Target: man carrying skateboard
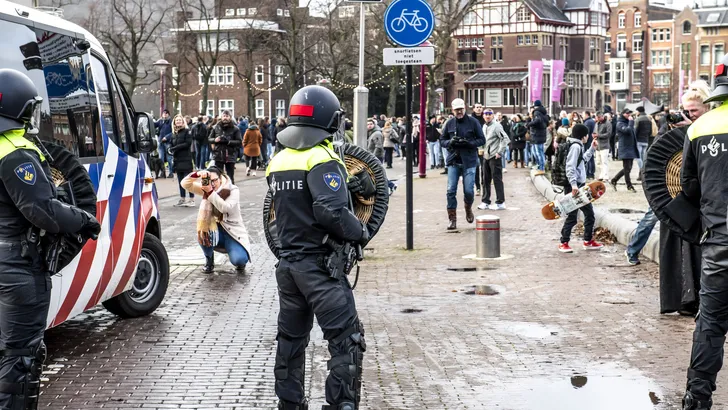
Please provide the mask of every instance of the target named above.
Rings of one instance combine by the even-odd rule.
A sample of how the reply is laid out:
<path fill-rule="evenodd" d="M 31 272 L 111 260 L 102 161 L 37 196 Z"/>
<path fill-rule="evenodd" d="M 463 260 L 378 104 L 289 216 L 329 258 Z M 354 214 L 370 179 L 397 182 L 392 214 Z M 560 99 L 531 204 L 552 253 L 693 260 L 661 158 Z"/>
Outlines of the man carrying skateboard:
<path fill-rule="evenodd" d="M 588 162 L 593 156 L 597 142 L 595 138 L 590 146 L 585 152 L 584 147 L 589 135 L 589 130 L 584 124 L 576 124 L 572 129 L 572 133 L 567 142 L 568 152 L 565 167 L 569 185 L 564 185 L 564 195 L 577 195 L 580 187 L 584 186 L 586 182 L 586 173 L 585 162 Z M 583 248 L 586 250 L 598 250 L 604 246 L 592 239 L 595 221 L 593 206 L 590 203 L 580 208 L 584 215 L 584 237 Z M 563 253 L 572 253 L 573 249 L 569 245 L 572 229 L 577 224 L 578 209 L 568 214 L 563 226 L 560 240 L 559 251 Z"/>

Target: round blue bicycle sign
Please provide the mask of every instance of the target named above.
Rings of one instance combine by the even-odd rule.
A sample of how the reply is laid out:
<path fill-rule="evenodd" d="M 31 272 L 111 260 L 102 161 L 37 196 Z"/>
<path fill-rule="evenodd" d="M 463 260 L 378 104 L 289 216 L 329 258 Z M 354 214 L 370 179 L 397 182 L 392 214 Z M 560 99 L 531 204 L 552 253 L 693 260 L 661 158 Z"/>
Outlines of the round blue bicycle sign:
<path fill-rule="evenodd" d="M 434 14 L 429 4 L 424 0 L 395 0 L 388 7 L 385 12 L 384 21 L 386 33 L 393 42 L 404 47 L 414 47 L 418 46 L 427 40 L 431 35 L 434 28 Z"/>

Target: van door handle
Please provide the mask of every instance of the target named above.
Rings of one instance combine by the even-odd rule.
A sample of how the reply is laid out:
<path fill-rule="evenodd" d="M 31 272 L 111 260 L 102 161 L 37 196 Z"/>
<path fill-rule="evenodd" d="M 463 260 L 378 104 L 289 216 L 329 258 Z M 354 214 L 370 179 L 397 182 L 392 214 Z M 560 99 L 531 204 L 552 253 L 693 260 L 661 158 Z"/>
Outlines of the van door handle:
<path fill-rule="evenodd" d="M 107 175 L 107 178 L 112 178 L 116 175 L 113 174 L 109 174 L 111 175 Z"/>

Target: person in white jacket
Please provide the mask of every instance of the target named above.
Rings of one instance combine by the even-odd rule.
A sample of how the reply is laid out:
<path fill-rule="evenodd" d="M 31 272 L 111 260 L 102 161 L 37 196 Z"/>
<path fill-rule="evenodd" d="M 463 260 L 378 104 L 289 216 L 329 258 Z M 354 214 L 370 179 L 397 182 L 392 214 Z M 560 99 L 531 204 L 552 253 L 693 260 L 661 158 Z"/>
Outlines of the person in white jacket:
<path fill-rule="evenodd" d="M 482 169 L 483 171 L 483 186 L 484 190 L 482 202 L 477 208 L 481 210 L 487 209 L 500 210 L 506 209 L 505 200 L 503 178 L 503 164 L 501 159 L 507 150 L 510 139 L 500 123 L 494 119 L 494 115 L 492 109 L 486 109 L 484 112 L 485 123 L 483 126 L 483 132 L 485 136 L 485 140 Z M 496 198 L 495 205 L 491 205 L 491 180 L 495 186 Z"/>
<path fill-rule="evenodd" d="M 197 223 L 197 239 L 207 260 L 202 273 L 210 274 L 214 272 L 214 252 L 227 253 L 231 263 L 235 266 L 238 273 L 244 273 L 245 267 L 250 260 L 250 243 L 248 233 L 243 221 L 239 205 L 239 188 L 231 183 L 231 179 L 218 168 L 213 166 L 203 171 L 194 172 L 186 176 L 181 183 L 183 188 L 203 198 L 199 209 Z"/>

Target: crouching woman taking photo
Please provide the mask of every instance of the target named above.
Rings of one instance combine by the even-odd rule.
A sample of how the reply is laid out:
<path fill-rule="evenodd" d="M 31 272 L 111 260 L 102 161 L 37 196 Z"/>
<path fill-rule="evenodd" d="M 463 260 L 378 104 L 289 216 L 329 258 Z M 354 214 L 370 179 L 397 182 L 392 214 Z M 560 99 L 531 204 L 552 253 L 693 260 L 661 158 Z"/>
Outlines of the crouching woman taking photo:
<path fill-rule="evenodd" d="M 206 263 L 202 273 L 209 274 L 215 270 L 214 263 L 214 252 L 227 253 L 231 262 L 236 268 L 236 273 L 244 273 L 246 264 L 250 261 L 250 244 L 248 234 L 242 219 L 239 203 L 239 188 L 231 183 L 231 179 L 218 168 L 213 166 L 206 170 L 194 172 L 188 175 L 183 179 L 181 184 L 184 189 L 202 197 L 197 220 L 197 238 L 206 258 Z"/>

